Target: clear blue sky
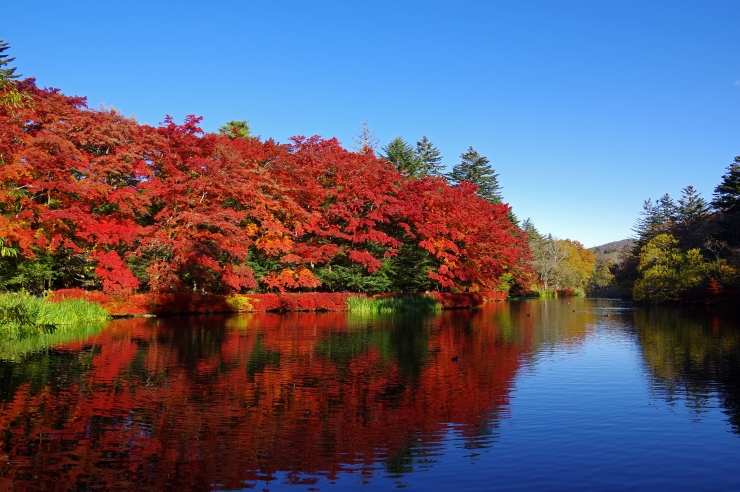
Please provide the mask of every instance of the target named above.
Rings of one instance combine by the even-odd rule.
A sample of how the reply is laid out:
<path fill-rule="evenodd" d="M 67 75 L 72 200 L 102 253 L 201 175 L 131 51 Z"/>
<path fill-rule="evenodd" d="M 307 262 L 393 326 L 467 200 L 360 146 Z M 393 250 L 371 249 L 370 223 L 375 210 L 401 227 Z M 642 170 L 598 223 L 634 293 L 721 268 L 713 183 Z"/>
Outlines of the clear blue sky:
<path fill-rule="evenodd" d="M 471 145 L 495 165 L 505 198 L 520 218 L 531 217 L 538 229 L 591 246 L 627 237 L 645 199 L 668 193 L 677 198 L 685 185 L 693 184 L 707 199 L 740 148 L 740 1 L 498 2 L 373 1 L 87 2 L 28 2 L 3 5 L 0 38 L 10 43 L 19 73 L 37 78 L 38 85 L 57 87 L 67 94 L 87 96 L 90 107 L 105 103 L 150 124 L 159 124 L 167 113 L 180 120 L 189 113 L 204 116 L 203 128 L 212 132 L 229 119 L 248 119 L 254 134 L 284 142 L 292 135 L 336 137 L 347 147 L 365 119 L 384 145 L 399 134 L 412 143 L 425 134 L 440 148 L 450 168 Z"/>

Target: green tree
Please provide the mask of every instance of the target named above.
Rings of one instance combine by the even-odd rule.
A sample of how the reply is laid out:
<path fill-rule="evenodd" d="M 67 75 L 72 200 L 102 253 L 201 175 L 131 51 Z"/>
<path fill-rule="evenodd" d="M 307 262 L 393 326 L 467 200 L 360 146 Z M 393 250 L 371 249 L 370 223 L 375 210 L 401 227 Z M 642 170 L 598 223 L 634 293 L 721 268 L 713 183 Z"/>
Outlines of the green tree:
<path fill-rule="evenodd" d="M 632 229 L 635 232 L 636 252 L 643 246 L 659 233 L 663 232 L 676 220 L 678 208 L 673 199 L 666 193 L 654 203 L 649 199 L 645 200 L 643 204 L 643 208 L 635 225 Z"/>
<path fill-rule="evenodd" d="M 442 163 L 443 156 L 437 147 L 435 147 L 425 134 L 421 140 L 416 142 L 415 155 L 418 161 L 418 175 L 425 176 L 439 176 L 443 174 L 444 165 Z"/>
<path fill-rule="evenodd" d="M 707 272 L 707 265 L 699 249 L 695 248 L 685 251 L 678 247 L 678 240 L 670 234 L 658 234 L 641 248 L 638 269 L 640 276 L 635 283 L 633 293 L 635 300 L 657 301 L 678 300 L 679 294 L 699 287 L 706 280 Z"/>
<path fill-rule="evenodd" d="M 219 128 L 220 133 L 227 136 L 232 139 L 239 138 L 253 138 L 250 131 L 249 122 L 246 120 L 233 120 L 228 122 Z"/>
<path fill-rule="evenodd" d="M 678 205 L 676 211 L 678 222 L 696 222 L 704 220 L 709 212 L 709 205 L 701 196 L 701 195 L 693 186 L 689 185 L 682 190 L 682 196 L 678 201 Z"/>
<path fill-rule="evenodd" d="M 522 223 L 521 228 L 527 235 L 528 241 L 532 247 L 543 239 L 541 235 L 530 218 L 528 218 Z"/>
<path fill-rule="evenodd" d="M 385 159 L 394 164 L 399 171 L 404 172 L 411 176 L 417 175 L 419 171 L 420 163 L 411 145 L 404 141 L 401 136 L 394 138 L 387 146 L 382 148 L 382 155 Z"/>
<path fill-rule="evenodd" d="M 675 220 L 678 208 L 674 200 L 666 193 L 656 201 L 656 214 L 657 212 L 656 220 L 660 225 L 666 222 Z"/>
<path fill-rule="evenodd" d="M 603 264 L 596 267 L 592 276 L 591 279 L 592 288 L 604 288 L 610 286 L 613 282 L 615 277 L 612 273 L 608 265 Z"/>
<path fill-rule="evenodd" d="M 712 206 L 716 209 L 728 213 L 735 213 L 740 212 L 740 156 L 736 156 L 733 163 L 727 168 L 727 172 L 722 177 L 722 182 L 715 188 L 714 197 L 712 201 Z"/>
<path fill-rule="evenodd" d="M 0 106 L 14 107 L 15 108 L 22 107 L 26 102 L 30 100 L 29 96 L 24 92 L 18 91 L 13 81 L 21 76 L 15 73 L 16 67 L 8 67 L 9 63 L 16 59 L 13 57 L 9 58 L 4 52 L 9 49 L 9 44 L 0 39 L 0 92 Z M 0 163 L 3 161 L 0 157 Z"/>
<path fill-rule="evenodd" d="M 21 74 L 15 74 L 16 67 L 6 67 L 9 63 L 15 60 L 15 57 L 8 58 L 9 55 L 3 54 L 10 47 L 8 43 L 0 39 L 0 88 L 4 88 L 8 81 L 19 78 Z"/>
<path fill-rule="evenodd" d="M 678 201 L 676 209 L 676 232 L 683 247 L 686 248 L 693 248 L 701 246 L 706 235 L 706 230 L 708 226 L 709 204 L 702 198 L 700 193 L 692 186 L 688 186 L 682 190 L 682 196 Z"/>
<path fill-rule="evenodd" d="M 470 146 L 467 152 L 461 154 L 461 162 L 453 167 L 452 172 L 448 174 L 448 178 L 454 183 L 469 182 L 475 184 L 478 188 L 478 195 L 493 203 L 502 203 L 501 187 L 498 183 L 498 175 L 489 163 L 490 161 L 484 156 L 482 156 Z"/>

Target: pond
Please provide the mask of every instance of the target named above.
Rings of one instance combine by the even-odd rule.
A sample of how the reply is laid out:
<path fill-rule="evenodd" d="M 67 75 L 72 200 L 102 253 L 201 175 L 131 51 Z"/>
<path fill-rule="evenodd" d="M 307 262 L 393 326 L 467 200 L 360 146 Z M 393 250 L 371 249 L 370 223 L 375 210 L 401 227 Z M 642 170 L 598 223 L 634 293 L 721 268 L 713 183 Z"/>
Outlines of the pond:
<path fill-rule="evenodd" d="M 378 490 L 404 487 L 467 490 L 588 490 L 663 489 L 740 490 L 740 310 L 702 307 L 640 307 L 611 300 L 569 299 L 490 303 L 478 309 L 419 315 L 356 315 L 349 313 L 307 313 L 192 316 L 118 320 L 76 339 L 54 340 L 50 347 L 25 351 L 4 347 L 0 361 L 0 490 Z"/>

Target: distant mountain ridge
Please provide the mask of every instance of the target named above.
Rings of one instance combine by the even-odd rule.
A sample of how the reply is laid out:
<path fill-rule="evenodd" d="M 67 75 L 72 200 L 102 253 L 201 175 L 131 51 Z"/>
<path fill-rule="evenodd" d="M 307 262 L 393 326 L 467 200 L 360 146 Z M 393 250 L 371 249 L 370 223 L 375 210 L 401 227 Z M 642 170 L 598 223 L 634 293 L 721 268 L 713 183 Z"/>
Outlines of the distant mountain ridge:
<path fill-rule="evenodd" d="M 602 245 L 589 248 L 595 252 L 597 251 L 605 254 L 622 251 L 622 250 L 633 247 L 635 243 L 634 240 L 627 238 L 629 239 L 624 239 L 607 243 Z"/>

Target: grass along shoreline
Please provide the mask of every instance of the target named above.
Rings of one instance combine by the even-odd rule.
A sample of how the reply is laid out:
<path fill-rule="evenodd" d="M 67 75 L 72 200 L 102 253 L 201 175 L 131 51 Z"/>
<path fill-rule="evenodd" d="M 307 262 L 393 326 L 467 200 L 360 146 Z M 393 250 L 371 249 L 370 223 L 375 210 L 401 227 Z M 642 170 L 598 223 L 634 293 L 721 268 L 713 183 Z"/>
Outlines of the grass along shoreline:
<path fill-rule="evenodd" d="M 353 310 L 349 303 L 350 298 L 366 299 L 368 301 L 352 301 L 355 311 L 360 310 L 388 312 L 402 310 L 430 309 L 433 299 L 444 309 L 466 309 L 481 305 L 487 301 L 502 301 L 508 298 L 505 292 L 490 293 L 486 296 L 480 293 L 455 293 L 431 291 L 424 293 L 400 295 L 391 293 L 375 296 L 368 296 L 360 293 L 340 292 L 269 293 L 249 294 L 232 294 L 228 295 L 181 292 L 175 293 L 143 293 L 126 296 L 114 296 L 97 291 L 85 291 L 81 289 L 61 289 L 53 292 L 46 298 L 53 302 L 75 299 L 84 299 L 101 305 L 113 316 L 118 317 L 156 315 L 224 313 L 267 312 L 333 311 L 337 312 Z M 400 301 L 390 299 L 408 299 Z M 423 299 L 416 302 L 412 299 Z"/>
<path fill-rule="evenodd" d="M 0 294 L 0 336 L 6 338 L 22 338 L 36 334 L 73 330 L 80 325 L 86 325 L 103 322 L 110 318 L 108 312 L 99 304 L 83 299 L 65 299 L 58 302 L 52 302 L 23 292 Z"/>
<path fill-rule="evenodd" d="M 410 296 L 387 297 L 376 298 L 358 297 L 348 297 L 347 304 L 348 311 L 355 313 L 384 313 L 407 312 L 438 312 L 442 310 L 442 305 L 438 300 L 433 297 L 425 295 L 408 295 Z"/>
<path fill-rule="evenodd" d="M 478 293 L 450 293 L 432 292 L 402 295 L 389 294 L 371 297 L 356 293 L 305 293 L 220 295 L 183 293 L 175 294 L 156 294 L 150 293 L 119 297 L 110 296 L 97 291 L 84 291 L 80 289 L 68 289 L 54 292 L 45 298 L 35 297 L 26 293 L 0 293 L 0 337 L 7 339 L 27 336 L 36 333 L 51 333 L 87 323 L 98 323 L 117 317 L 188 314 L 258 312 L 345 311 L 360 313 L 422 312 L 434 313 L 444 309 L 466 309 L 481 305 L 486 299 Z"/>
<path fill-rule="evenodd" d="M 347 293 L 315 295 L 311 293 L 278 295 L 274 294 L 252 294 L 232 296 L 186 294 L 164 296 L 160 298 L 149 295 L 138 295 L 121 298 L 110 298 L 98 292 L 77 291 L 69 292 L 74 296 L 66 297 L 58 291 L 44 299 L 25 293 L 0 293 L 0 360 L 16 360 L 28 353 L 41 351 L 69 340 L 84 339 L 97 334 L 112 317 L 109 312 L 123 312 L 125 316 L 149 316 L 161 314 L 210 313 L 220 312 L 243 313 L 250 312 L 341 311 L 364 315 L 396 313 L 433 314 L 445 309 L 466 309 L 482 304 L 484 298 L 477 294 L 441 293 L 437 292 L 403 295 L 387 295 L 375 297 Z"/>

